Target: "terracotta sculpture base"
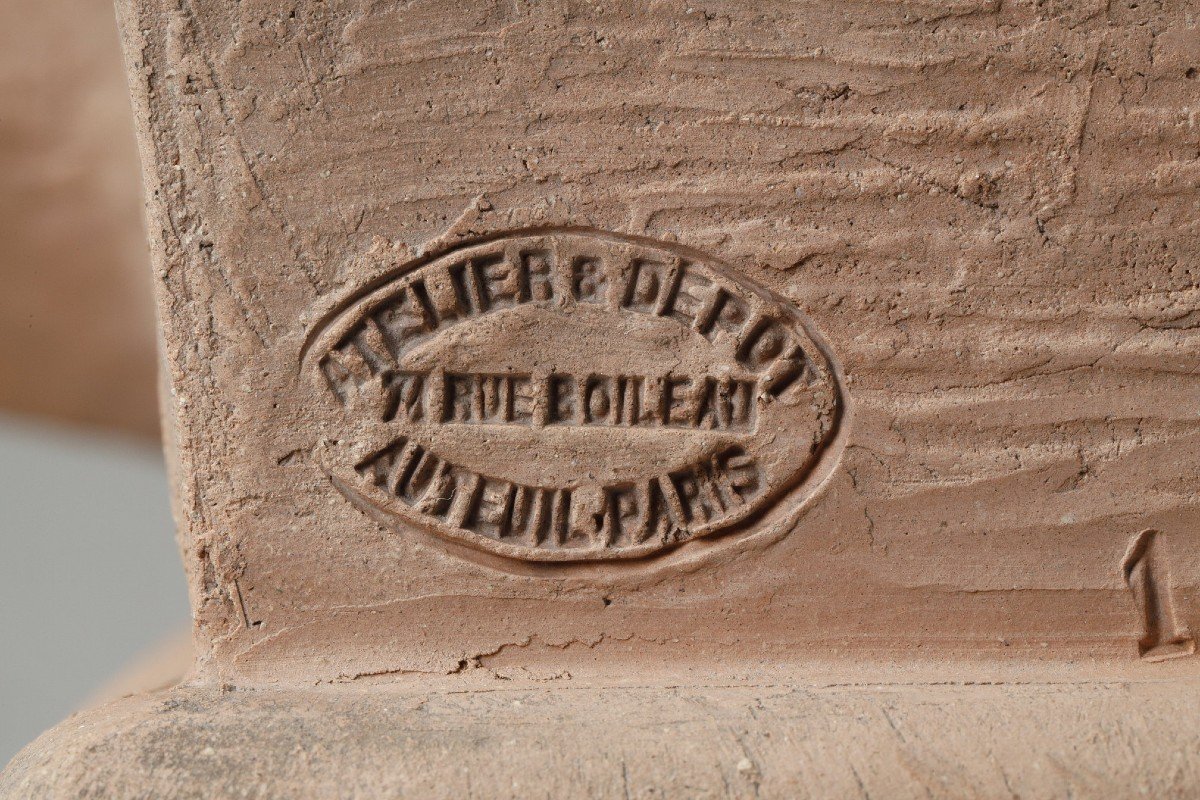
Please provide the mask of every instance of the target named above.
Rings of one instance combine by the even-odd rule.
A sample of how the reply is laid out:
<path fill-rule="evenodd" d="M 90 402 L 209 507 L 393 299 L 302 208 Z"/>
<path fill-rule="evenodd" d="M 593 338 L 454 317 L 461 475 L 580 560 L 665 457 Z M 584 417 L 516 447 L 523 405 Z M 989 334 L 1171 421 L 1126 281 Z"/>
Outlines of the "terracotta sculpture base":
<path fill-rule="evenodd" d="M 1057 2 L 690 3 L 262 2 L 223 0 L 118 0 L 143 165 L 161 325 L 169 464 L 195 624 L 193 685 L 80 715 L 30 747 L 0 780 L 0 797 L 1031 797 L 1200 797 L 1195 632 L 1200 630 L 1200 429 L 1197 111 L 1200 29 L 1188 4 Z"/>
<path fill-rule="evenodd" d="M 436 798 L 847 797 L 1195 797 L 1200 788 L 1200 718 L 1184 710 L 1196 706 L 1197 679 L 957 683 L 793 685 L 759 680 L 751 670 L 739 674 L 584 688 L 540 686 L 530 681 L 495 681 L 469 689 L 471 677 L 440 680 L 434 688 L 398 685 L 255 691 L 188 687 L 133 697 L 76 716 L 27 747 L 0 778 L 0 798 L 142 797 L 211 798 L 421 797 Z"/>

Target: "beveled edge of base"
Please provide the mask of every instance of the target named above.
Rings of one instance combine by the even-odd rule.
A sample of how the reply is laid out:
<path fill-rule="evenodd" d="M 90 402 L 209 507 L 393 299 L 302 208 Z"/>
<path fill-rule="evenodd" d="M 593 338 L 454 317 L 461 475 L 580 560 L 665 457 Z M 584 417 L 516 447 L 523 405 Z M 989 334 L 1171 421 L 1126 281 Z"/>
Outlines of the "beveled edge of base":
<path fill-rule="evenodd" d="M 833 687 L 759 686 L 535 687 L 425 690 L 382 686 L 236 691 L 197 685 L 134 696 L 73 716 L 23 749 L 0 775 L 0 799 L 105 797 L 249 798 L 387 797 L 456 798 L 478 794 L 489 797 L 853 797 L 1200 796 L 1200 718 L 1188 712 L 1200 698 L 1200 680 L 997 684 L 917 684 Z"/>

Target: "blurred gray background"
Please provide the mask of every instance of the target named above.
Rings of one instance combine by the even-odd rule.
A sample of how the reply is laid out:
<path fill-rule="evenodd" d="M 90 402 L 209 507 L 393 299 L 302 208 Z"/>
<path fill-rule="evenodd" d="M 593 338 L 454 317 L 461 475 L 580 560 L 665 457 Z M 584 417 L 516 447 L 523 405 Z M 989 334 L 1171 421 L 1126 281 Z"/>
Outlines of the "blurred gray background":
<path fill-rule="evenodd" d="M 103 435 L 56 429 L 0 416 L 0 694 L 0 762 L 6 762 L 22 746 L 98 693 L 124 666 L 186 626 L 188 611 L 182 572 L 173 539 L 163 461 L 152 446 Z"/>
<path fill-rule="evenodd" d="M 0 767 L 22 746 L 82 705 L 166 680 L 186 659 L 187 603 L 168 507 L 166 478 L 159 449 L 151 281 L 141 217 L 140 179 L 130 110 L 111 0 L 4 0 L 0 5 Z"/>

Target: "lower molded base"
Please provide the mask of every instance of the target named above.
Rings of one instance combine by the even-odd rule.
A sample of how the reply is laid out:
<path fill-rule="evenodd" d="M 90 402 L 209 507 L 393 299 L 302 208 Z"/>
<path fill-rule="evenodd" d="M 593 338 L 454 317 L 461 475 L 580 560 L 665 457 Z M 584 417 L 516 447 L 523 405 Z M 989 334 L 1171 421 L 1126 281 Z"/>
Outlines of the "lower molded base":
<path fill-rule="evenodd" d="M 1200 680 L 1188 679 L 1136 682 L 863 685 L 819 688 L 790 686 L 512 687 L 457 689 L 382 685 L 234 691 L 208 687 L 183 687 L 129 698 L 76 715 L 30 744 L 0 775 L 0 798 L 424 798 L 611 798 L 1112 797 L 1200 797 Z"/>

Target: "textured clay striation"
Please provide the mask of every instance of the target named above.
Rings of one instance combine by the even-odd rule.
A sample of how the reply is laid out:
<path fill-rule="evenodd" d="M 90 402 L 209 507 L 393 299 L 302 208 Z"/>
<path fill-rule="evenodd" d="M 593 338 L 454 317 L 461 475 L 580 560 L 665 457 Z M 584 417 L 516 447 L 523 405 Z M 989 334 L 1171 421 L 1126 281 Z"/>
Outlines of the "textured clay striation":
<path fill-rule="evenodd" d="M 466 770 L 496 788 L 530 780 L 519 796 L 617 796 L 805 796 L 805 786 L 835 787 L 821 797 L 1200 795 L 1193 743 L 1200 599 L 1199 292 L 1195 267 L 1200 253 L 1200 30 L 1196 3 L 998 0 L 607 2 L 118 0 L 146 180 L 162 332 L 177 519 L 195 614 L 195 686 L 170 695 L 162 737 L 141 699 L 90 723 L 130 771 L 95 765 L 92 734 L 61 729 L 18 762 L 22 782 L 61 752 L 64 764 L 115 786 L 131 774 L 245 776 L 245 730 L 270 732 L 269 752 L 336 752 L 295 789 L 298 756 L 270 758 L 260 795 L 297 796 L 363 762 L 378 770 L 358 795 L 392 792 L 417 762 L 414 795 L 439 796 Z M 799 686 L 815 669 L 829 695 L 760 699 L 730 686 Z M 213 731 L 216 770 L 156 742 L 198 743 L 196 730 Z M 405 710 L 409 691 L 428 694 L 434 718 Z M 544 691 L 536 711 L 501 687 Z"/>

